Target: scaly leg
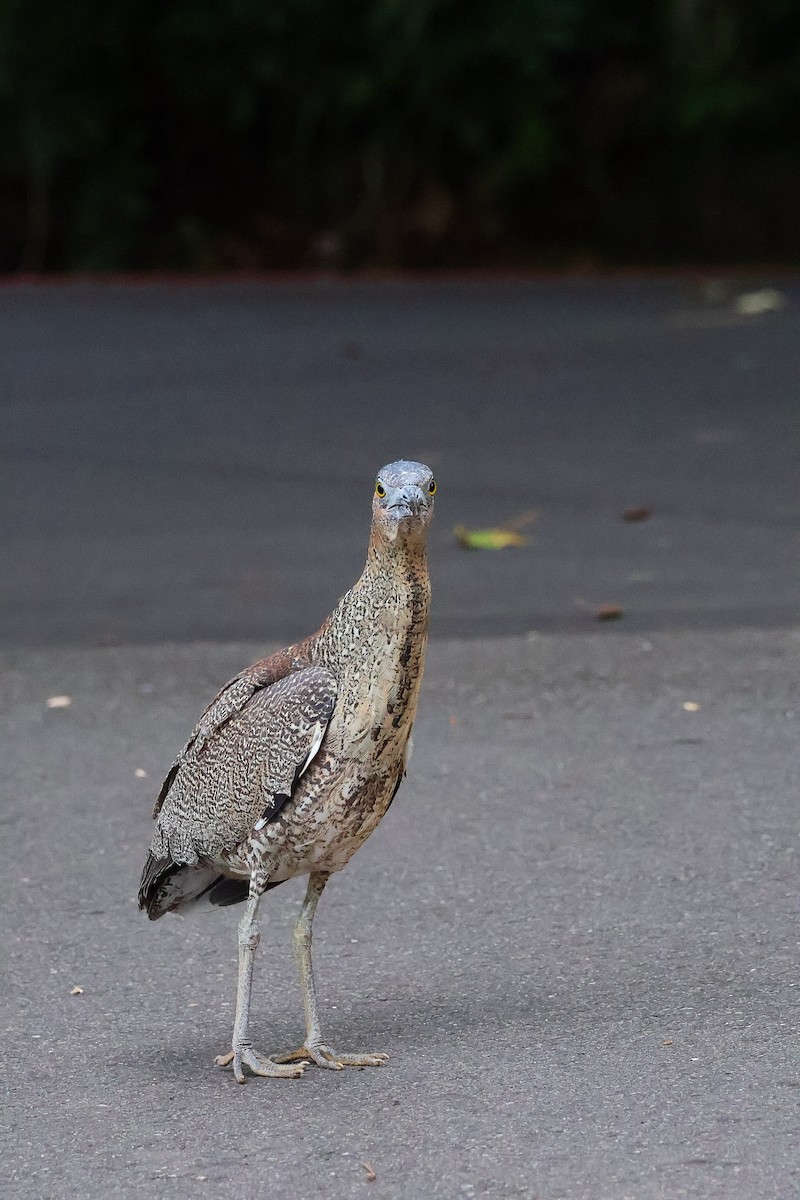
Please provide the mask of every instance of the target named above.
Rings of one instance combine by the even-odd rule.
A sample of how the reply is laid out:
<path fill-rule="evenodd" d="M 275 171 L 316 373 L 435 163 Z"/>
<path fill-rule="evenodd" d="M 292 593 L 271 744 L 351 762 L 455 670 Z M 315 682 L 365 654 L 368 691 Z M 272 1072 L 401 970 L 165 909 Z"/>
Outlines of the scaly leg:
<path fill-rule="evenodd" d="M 260 940 L 260 935 L 256 918 L 261 895 L 253 893 L 252 884 L 244 915 L 238 927 L 239 958 L 236 1011 L 231 1052 L 217 1057 L 214 1062 L 221 1067 L 233 1064 L 234 1075 L 238 1083 L 245 1083 L 245 1066 L 256 1075 L 275 1077 L 296 1077 L 302 1075 L 306 1064 L 300 1063 L 293 1066 L 280 1066 L 254 1050 L 248 1038 L 249 1013 L 255 952 Z"/>
<path fill-rule="evenodd" d="M 306 1041 L 299 1049 L 283 1055 L 271 1056 L 271 1061 L 276 1064 L 290 1063 L 302 1059 L 310 1059 L 319 1066 L 338 1070 L 348 1066 L 380 1066 L 388 1060 L 388 1054 L 337 1053 L 322 1042 L 314 984 L 311 953 L 313 919 L 319 899 L 329 878 L 328 873 L 311 873 L 305 898 L 293 931 L 293 945 L 303 993 L 306 1021 Z"/>

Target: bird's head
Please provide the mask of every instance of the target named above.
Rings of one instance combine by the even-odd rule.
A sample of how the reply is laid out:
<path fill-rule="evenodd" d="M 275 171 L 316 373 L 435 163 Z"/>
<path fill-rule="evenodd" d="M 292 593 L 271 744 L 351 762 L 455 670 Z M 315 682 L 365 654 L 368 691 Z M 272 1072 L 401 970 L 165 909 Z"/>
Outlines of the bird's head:
<path fill-rule="evenodd" d="M 400 460 L 383 467 L 377 474 L 373 498 L 373 530 L 383 540 L 389 543 L 424 540 L 433 513 L 436 484 L 431 468 L 417 462 Z"/>

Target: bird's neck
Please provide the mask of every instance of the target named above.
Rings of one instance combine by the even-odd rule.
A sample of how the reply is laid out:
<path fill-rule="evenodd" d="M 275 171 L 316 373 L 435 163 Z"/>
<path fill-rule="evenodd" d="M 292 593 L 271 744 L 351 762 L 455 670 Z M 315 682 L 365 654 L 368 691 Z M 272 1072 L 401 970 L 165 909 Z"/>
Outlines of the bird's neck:
<path fill-rule="evenodd" d="M 428 571 L 426 545 L 424 537 L 413 539 L 399 539 L 393 542 L 387 541 L 373 530 L 369 542 L 367 557 L 362 579 L 369 576 L 380 577 L 389 576 L 398 580 L 418 581 L 429 580 Z"/>
<path fill-rule="evenodd" d="M 380 625 L 399 633 L 417 634 L 423 641 L 427 632 L 430 585 L 425 542 L 424 538 L 387 542 L 373 534 L 369 544 L 366 565 L 354 591 L 370 598 Z"/>
<path fill-rule="evenodd" d="M 391 545 L 371 541 L 365 569 L 356 584 L 340 601 L 314 641 L 311 659 L 333 670 L 344 702 L 331 724 L 327 737 L 332 744 L 346 742 L 354 755 L 372 753 L 379 742 L 386 754 L 403 756 L 414 718 L 424 665 L 430 589 L 424 543 Z"/>
<path fill-rule="evenodd" d="M 370 541 L 365 567 L 354 587 L 343 597 L 317 637 L 317 653 L 323 662 L 330 654 L 341 664 L 356 666 L 376 655 L 382 659 L 394 652 L 404 660 L 403 668 L 422 659 L 427 632 L 430 585 L 424 541 L 388 543 L 374 536 Z"/>

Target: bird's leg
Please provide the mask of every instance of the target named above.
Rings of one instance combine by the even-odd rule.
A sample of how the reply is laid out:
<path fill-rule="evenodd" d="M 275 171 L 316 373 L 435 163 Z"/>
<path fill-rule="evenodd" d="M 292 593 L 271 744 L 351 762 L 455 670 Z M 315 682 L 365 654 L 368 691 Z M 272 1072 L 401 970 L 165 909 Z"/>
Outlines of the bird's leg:
<path fill-rule="evenodd" d="M 251 882 L 251 890 L 243 917 L 238 927 L 239 958 L 236 1011 L 231 1052 L 217 1057 L 214 1062 L 222 1067 L 233 1063 L 233 1072 L 238 1083 L 245 1083 L 245 1066 L 256 1075 L 275 1077 L 296 1077 L 302 1074 L 306 1064 L 298 1063 L 292 1066 L 278 1065 L 254 1050 L 248 1038 L 249 1013 L 255 952 L 260 940 L 260 935 L 256 918 L 261 895 L 260 891 L 256 893 Z"/>
<path fill-rule="evenodd" d="M 337 1053 L 323 1043 L 317 1009 L 311 954 L 313 919 L 319 899 L 329 878 L 328 873 L 311 873 L 305 898 L 293 930 L 293 945 L 303 993 L 306 1021 L 306 1041 L 300 1048 L 284 1055 L 270 1056 L 275 1064 L 288 1063 L 303 1059 L 309 1059 L 323 1068 L 342 1069 L 347 1066 L 380 1066 L 389 1059 L 387 1054 Z"/>

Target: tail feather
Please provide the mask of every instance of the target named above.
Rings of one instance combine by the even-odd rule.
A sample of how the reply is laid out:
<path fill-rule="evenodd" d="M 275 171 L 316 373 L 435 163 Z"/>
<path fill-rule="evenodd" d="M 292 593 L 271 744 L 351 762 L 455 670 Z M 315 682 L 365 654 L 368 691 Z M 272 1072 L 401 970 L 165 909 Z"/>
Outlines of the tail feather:
<path fill-rule="evenodd" d="M 139 908 L 145 910 L 150 920 L 157 920 L 167 912 L 174 911 L 194 901 L 222 878 L 217 869 L 199 863 L 188 865 L 175 863 L 170 856 L 158 857 L 149 852 L 142 875 L 138 898 Z M 245 898 L 247 893 L 247 880 L 245 884 Z"/>
<path fill-rule="evenodd" d="M 158 900 L 162 886 L 179 868 L 170 857 L 156 857 L 149 851 L 142 874 L 138 895 L 138 905 L 141 910 L 145 910 L 152 921 L 159 918 L 165 910 L 159 911 Z"/>
<path fill-rule="evenodd" d="M 142 875 L 138 898 L 139 908 L 146 911 L 150 920 L 157 920 L 166 913 L 194 907 L 209 908 L 227 907 L 245 901 L 249 892 L 249 879 L 234 878 L 223 875 L 214 867 L 198 863 L 190 865 L 177 864 L 169 856 L 157 857 L 149 852 Z M 278 886 L 278 882 L 267 884 L 266 890 Z"/>
<path fill-rule="evenodd" d="M 220 875 L 216 877 L 205 891 L 198 896 L 198 900 L 206 897 L 211 905 L 217 907 L 225 907 L 245 901 L 248 897 L 250 883 L 249 879 L 236 879 Z"/>

